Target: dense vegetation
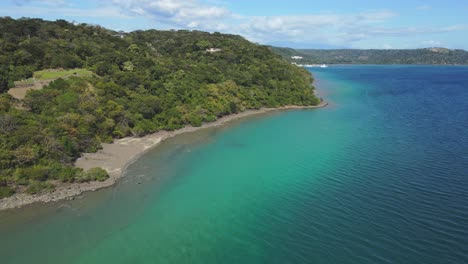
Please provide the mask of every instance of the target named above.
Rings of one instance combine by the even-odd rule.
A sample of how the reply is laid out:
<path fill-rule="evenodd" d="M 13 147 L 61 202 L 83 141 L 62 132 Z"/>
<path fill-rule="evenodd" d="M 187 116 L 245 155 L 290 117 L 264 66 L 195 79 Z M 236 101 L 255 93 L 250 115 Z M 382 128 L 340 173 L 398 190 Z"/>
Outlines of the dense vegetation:
<path fill-rule="evenodd" d="M 446 65 L 444 64 L 455 65 L 461 65 L 468 64 L 468 52 L 463 50 L 453 50 L 441 48 L 410 49 L 402 50 L 395 49 L 383 50 L 369 50 L 347 49 L 330 50 L 310 49 L 300 49 L 296 50 L 288 48 L 271 47 L 272 51 L 280 55 L 290 62 L 295 62 L 303 64 L 422 64 L 426 65 L 433 64 Z M 293 60 L 290 56 L 302 56 L 303 60 Z"/>
<path fill-rule="evenodd" d="M 0 128 L 0 197 L 11 195 L 13 191 L 24 189 L 31 193 L 36 193 L 44 189 L 52 189 L 54 182 L 78 182 L 107 179 L 107 174 L 99 169 L 84 172 L 72 166 L 81 153 L 98 151 L 100 143 L 127 136 L 140 136 L 163 129 L 174 130 L 189 124 L 199 126 L 204 122 L 214 121 L 221 116 L 249 109 L 287 105 L 313 105 L 320 102 L 313 94 L 312 77 L 307 71 L 289 64 L 267 47 L 250 43 L 240 36 L 192 31 L 137 31 L 126 34 L 112 31 L 101 27 L 84 24 L 76 25 L 63 20 L 52 22 L 35 19 L 22 19 L 0 18 Z M 5 93 L 18 80 L 31 78 L 34 72 L 50 68 L 77 69 L 77 71 L 89 70 L 95 73 L 90 76 L 59 78 L 40 90 L 29 91 L 24 100 L 18 100 Z M 221 49 L 213 52 L 207 52 L 211 48 Z"/>

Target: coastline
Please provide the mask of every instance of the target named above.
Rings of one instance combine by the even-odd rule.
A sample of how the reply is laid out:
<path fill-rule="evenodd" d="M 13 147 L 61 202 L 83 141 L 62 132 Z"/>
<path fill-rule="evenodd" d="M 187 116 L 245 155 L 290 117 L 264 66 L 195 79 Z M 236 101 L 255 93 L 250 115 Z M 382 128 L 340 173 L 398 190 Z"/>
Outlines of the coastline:
<path fill-rule="evenodd" d="M 315 106 L 286 106 L 275 108 L 263 108 L 256 110 L 248 110 L 235 114 L 228 115 L 220 118 L 214 122 L 206 123 L 199 127 L 188 126 L 174 131 L 161 131 L 142 137 L 128 137 L 120 139 L 116 139 L 113 143 L 105 143 L 101 145 L 104 148 L 95 153 L 85 153 L 75 162 L 75 166 L 87 170 L 94 167 L 100 167 L 104 169 L 108 172 L 110 177 L 106 181 L 100 182 L 96 181 L 87 183 L 70 183 L 60 184 L 53 192 L 33 195 L 22 193 L 17 193 L 12 196 L 0 200 L 0 210 L 12 209 L 39 202 L 45 203 L 68 199 L 70 200 L 79 195 L 85 192 L 94 191 L 114 185 L 123 175 L 123 173 L 128 166 L 148 151 L 159 145 L 163 141 L 174 136 L 199 130 L 223 125 L 233 120 L 249 116 L 261 114 L 275 111 L 297 109 L 308 109 L 321 108 L 328 105 L 327 101 L 323 101 Z"/>

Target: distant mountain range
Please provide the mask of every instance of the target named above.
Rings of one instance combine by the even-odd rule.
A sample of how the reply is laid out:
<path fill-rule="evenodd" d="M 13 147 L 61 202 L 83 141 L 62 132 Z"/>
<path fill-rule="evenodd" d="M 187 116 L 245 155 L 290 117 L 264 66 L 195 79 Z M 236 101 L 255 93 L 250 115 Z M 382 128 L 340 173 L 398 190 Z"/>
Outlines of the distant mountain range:
<path fill-rule="evenodd" d="M 418 64 L 451 65 L 464 65 L 468 64 L 468 52 L 464 50 L 458 49 L 453 50 L 444 48 L 403 49 L 339 49 L 297 49 L 277 47 L 270 46 L 271 50 L 285 59 L 290 62 L 295 62 L 299 64 Z"/>

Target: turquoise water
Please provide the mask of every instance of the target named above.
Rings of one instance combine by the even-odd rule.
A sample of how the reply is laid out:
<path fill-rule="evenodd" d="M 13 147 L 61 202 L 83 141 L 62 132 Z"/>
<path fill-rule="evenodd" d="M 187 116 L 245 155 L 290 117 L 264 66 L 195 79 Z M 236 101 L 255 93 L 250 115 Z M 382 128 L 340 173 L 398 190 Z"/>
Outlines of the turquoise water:
<path fill-rule="evenodd" d="M 129 167 L 125 177 L 116 187 L 87 195 L 80 199 L 0 213 L 0 254 L 2 263 L 468 263 L 468 77 L 468 67 L 392 66 L 336 66 L 325 69 L 313 69 L 322 95 L 331 105 L 322 109 L 278 112 L 237 121 L 225 127 L 206 130 L 168 140 Z"/>

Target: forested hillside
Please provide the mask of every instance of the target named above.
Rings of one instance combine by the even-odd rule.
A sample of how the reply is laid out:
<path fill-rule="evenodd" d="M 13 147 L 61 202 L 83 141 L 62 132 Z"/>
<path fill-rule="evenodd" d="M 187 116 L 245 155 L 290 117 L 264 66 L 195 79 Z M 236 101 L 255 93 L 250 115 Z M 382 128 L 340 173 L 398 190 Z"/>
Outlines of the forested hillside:
<path fill-rule="evenodd" d="M 60 182 L 78 182 L 106 179 L 106 173 L 98 169 L 85 173 L 73 167 L 73 162 L 84 152 L 94 152 L 100 148 L 100 143 L 127 136 L 140 136 L 163 129 L 172 130 L 188 125 L 199 126 L 204 122 L 214 121 L 219 117 L 247 109 L 288 105 L 314 105 L 320 102 L 313 94 L 312 77 L 307 71 L 291 65 L 267 47 L 251 43 L 239 36 L 193 31 L 161 31 L 153 30 L 125 33 L 85 24 L 73 24 L 63 20 L 52 22 L 35 19 L 22 19 L 0 18 L 0 198 L 22 190 L 32 193 L 53 189 L 53 184 Z M 35 81 L 34 72 L 47 69 L 74 69 L 66 73 L 92 71 L 91 76 L 72 75 L 53 81 L 42 89 L 29 91 L 23 100 L 16 99 L 6 93 L 18 80 Z"/>
<path fill-rule="evenodd" d="M 468 64 L 468 52 L 461 50 L 453 50 L 442 48 L 408 49 L 369 50 L 349 49 L 328 50 L 314 49 L 298 49 L 271 47 L 272 51 L 289 61 L 304 64 L 417 64 L 428 65 L 432 64 L 443 65 L 447 64 L 452 65 L 464 65 Z M 300 56 L 304 58 L 300 60 L 292 59 L 291 56 Z"/>

